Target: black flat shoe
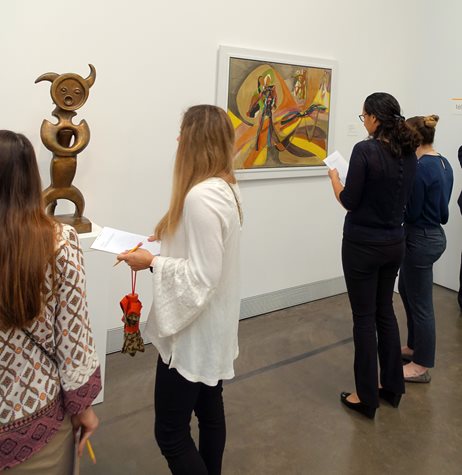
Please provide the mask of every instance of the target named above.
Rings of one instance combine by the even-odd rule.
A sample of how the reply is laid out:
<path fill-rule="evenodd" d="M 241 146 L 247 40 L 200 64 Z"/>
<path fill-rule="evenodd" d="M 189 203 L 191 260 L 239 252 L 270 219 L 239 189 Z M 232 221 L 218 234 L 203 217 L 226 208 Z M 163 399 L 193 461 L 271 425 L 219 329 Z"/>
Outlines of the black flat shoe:
<path fill-rule="evenodd" d="M 402 394 L 396 394 L 383 388 L 379 388 L 379 397 L 384 400 L 388 402 L 392 407 L 397 408 L 399 405 L 401 398 Z"/>
<path fill-rule="evenodd" d="M 371 407 L 361 402 L 353 403 L 347 400 L 347 397 L 352 393 L 346 392 L 342 392 L 340 395 L 340 399 L 343 404 L 349 408 L 358 412 L 362 414 L 370 419 L 374 419 L 376 410 L 376 408 Z"/>

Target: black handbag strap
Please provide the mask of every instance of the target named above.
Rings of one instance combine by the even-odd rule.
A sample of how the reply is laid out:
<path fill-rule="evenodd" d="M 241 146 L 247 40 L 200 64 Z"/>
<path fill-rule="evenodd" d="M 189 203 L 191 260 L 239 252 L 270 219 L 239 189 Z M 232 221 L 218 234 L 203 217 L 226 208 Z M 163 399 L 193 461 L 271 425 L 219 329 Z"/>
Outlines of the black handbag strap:
<path fill-rule="evenodd" d="M 23 328 L 22 330 L 25 334 L 32 342 L 33 344 L 39 348 L 42 353 L 46 356 L 59 368 L 59 364 L 57 359 L 56 356 L 48 352 L 41 343 L 38 342 L 29 331 Z"/>

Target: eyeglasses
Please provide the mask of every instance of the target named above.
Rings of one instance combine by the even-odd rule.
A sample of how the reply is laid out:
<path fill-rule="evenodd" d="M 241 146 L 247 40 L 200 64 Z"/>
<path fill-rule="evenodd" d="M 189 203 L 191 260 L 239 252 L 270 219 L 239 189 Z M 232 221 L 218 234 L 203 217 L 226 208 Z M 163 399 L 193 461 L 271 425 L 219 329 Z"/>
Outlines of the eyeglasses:
<path fill-rule="evenodd" d="M 358 116 L 361 122 L 364 122 L 366 114 L 367 115 L 369 114 L 365 113 L 363 114 L 361 114 Z"/>

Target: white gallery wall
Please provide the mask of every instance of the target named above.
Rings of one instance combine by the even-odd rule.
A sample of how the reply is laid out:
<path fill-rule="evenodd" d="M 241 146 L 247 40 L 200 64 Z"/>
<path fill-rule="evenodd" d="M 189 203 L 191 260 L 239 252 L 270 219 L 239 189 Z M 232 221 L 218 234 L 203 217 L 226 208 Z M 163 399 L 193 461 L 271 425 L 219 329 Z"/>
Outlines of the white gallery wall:
<path fill-rule="evenodd" d="M 462 43 L 459 37 L 462 12 L 462 3 L 455 0 L 436 3 L 430 0 L 425 0 L 423 11 L 426 19 L 422 24 L 427 25 L 420 36 L 412 40 L 413 46 L 419 53 L 419 59 L 415 75 L 416 93 L 416 115 L 438 114 L 440 118 L 435 135 L 435 148 L 449 160 L 454 170 L 454 187 L 450 205 L 450 215 L 448 224 L 444 226 L 448 243 L 446 251 L 434 267 L 434 282 L 454 290 L 459 290 L 460 255 L 462 248 L 462 217 L 457 203 L 457 199 L 462 189 L 462 172 L 457 156 L 458 149 L 462 144 L 462 110 L 456 114 L 454 97 L 460 99 L 457 103 L 462 103 Z"/>
<path fill-rule="evenodd" d="M 82 0 L 77 4 L 50 0 L 17 0 L 0 4 L 0 55 L 1 61 L 0 126 L 25 133 L 35 145 L 45 187 L 49 182 L 50 152 L 41 145 L 39 130 L 43 118 L 51 120 L 52 107 L 48 82 L 34 84 L 34 80 L 44 72 L 75 72 L 87 77 L 89 62 L 96 66 L 97 77 L 87 102 L 74 120 L 87 119 L 92 135 L 90 145 L 78 158 L 78 168 L 74 184 L 83 192 L 86 202 L 85 216 L 101 226 L 108 226 L 147 235 L 168 207 L 172 169 L 181 114 L 190 105 L 215 102 L 218 50 L 219 44 L 337 60 L 338 64 L 334 144 L 347 158 L 354 144 L 366 136 L 358 119 L 364 98 L 374 91 L 387 91 L 398 97 L 406 116 L 422 113 L 438 113 L 448 96 L 462 93 L 455 72 L 462 72 L 456 45 L 451 43 L 448 51 L 444 46 L 456 31 L 456 15 L 427 1 L 333 0 L 329 1 L 297 0 L 287 3 L 270 0 L 262 2 L 209 0 L 166 2 L 143 0 L 109 2 Z M 242 297 L 247 298 L 312 283 L 331 280 L 341 276 L 340 247 L 344 212 L 334 199 L 327 175 L 292 179 L 248 181 L 241 183 L 245 216 L 242 251 Z M 130 288 L 130 275 L 125 265 L 106 269 L 111 290 L 107 329 L 121 326 L 118 301 Z M 430 46 L 437 65 L 426 78 L 421 62 L 428 59 L 416 53 L 415 37 L 424 43 L 428 41 L 427 32 L 422 31 L 419 19 L 429 20 L 435 14 L 442 25 L 449 20 L 454 24 L 450 32 L 443 27 L 437 29 L 440 38 Z M 437 143 L 449 159 L 457 141 L 453 136 L 461 128 L 447 121 Z M 141 297 L 147 308 L 150 301 L 149 276 L 143 275 L 140 284 Z M 451 253 L 458 250 L 458 241 L 449 235 Z M 447 231 L 460 234 L 460 221 Z M 456 0 L 446 3 L 456 6 L 460 17 L 460 8 Z M 453 89 L 441 91 L 451 81 Z M 448 253 L 448 263 L 455 260 Z"/>

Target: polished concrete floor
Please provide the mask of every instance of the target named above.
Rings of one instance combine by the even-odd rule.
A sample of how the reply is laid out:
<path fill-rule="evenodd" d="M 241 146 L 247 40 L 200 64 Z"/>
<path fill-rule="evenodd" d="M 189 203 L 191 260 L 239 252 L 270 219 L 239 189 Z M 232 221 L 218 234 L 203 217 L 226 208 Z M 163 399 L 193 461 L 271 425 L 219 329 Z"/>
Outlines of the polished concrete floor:
<path fill-rule="evenodd" d="M 421 475 L 462 474 L 462 323 L 455 292 L 435 285 L 434 296 L 437 319 L 437 361 L 430 384 L 408 384 L 399 409 L 382 404 L 373 422 L 343 407 L 338 400 L 341 390 L 354 390 L 352 366 L 353 351 L 350 309 L 346 294 L 317 301 L 242 321 L 240 325 L 240 355 L 236 364 L 236 378 L 226 384 L 224 392 L 228 434 L 222 475 L 348 475 L 417 474 Z M 132 357 L 120 354 L 109 355 L 107 360 L 105 402 L 95 407 L 102 423 L 92 440 L 98 463 L 92 466 L 86 453 L 83 457 L 81 471 L 82 475 L 169 475 L 169 470 L 153 439 L 153 387 L 156 350 L 149 344 L 146 352 Z M 400 323 L 402 341 L 405 336 L 404 312 L 400 299 L 396 293 L 395 306 Z M 198 431 L 193 423 L 193 434 Z"/>

